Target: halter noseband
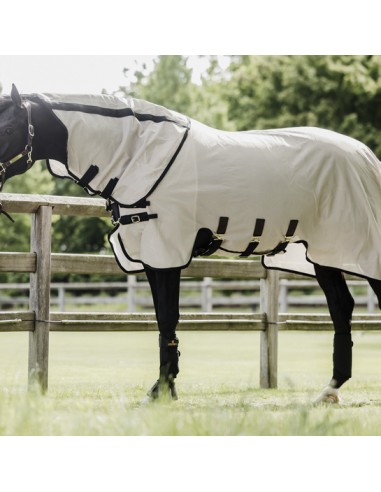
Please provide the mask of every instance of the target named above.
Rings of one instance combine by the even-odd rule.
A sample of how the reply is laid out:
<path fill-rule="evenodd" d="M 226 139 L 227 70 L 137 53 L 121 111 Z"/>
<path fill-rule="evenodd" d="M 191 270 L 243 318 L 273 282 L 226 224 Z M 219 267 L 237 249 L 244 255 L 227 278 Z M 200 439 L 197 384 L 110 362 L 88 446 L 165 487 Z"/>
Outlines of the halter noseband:
<path fill-rule="evenodd" d="M 31 112 L 31 106 L 29 101 L 27 101 L 22 104 L 22 108 L 26 109 L 27 113 L 28 123 L 28 131 L 27 144 L 22 152 L 18 154 L 14 157 L 5 162 L 0 162 L 0 173 L 2 181 L 1 185 L 3 185 L 6 170 L 14 163 L 18 161 L 22 158 L 27 155 L 28 156 L 27 163 L 28 165 L 32 164 L 32 143 L 34 135 L 34 127 L 32 123 Z"/>

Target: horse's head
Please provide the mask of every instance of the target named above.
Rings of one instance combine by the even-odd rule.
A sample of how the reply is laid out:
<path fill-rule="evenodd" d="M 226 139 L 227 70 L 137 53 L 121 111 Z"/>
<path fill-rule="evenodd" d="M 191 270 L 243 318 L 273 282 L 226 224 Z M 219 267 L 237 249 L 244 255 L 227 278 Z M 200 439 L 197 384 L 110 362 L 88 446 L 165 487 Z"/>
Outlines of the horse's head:
<path fill-rule="evenodd" d="M 15 175 L 24 173 L 31 167 L 34 161 L 32 159 L 32 143 L 34 135 L 34 130 L 31 119 L 31 107 L 29 101 L 23 101 L 15 85 L 12 85 L 11 96 L 6 96 L 0 97 L 0 191 L 6 180 Z"/>

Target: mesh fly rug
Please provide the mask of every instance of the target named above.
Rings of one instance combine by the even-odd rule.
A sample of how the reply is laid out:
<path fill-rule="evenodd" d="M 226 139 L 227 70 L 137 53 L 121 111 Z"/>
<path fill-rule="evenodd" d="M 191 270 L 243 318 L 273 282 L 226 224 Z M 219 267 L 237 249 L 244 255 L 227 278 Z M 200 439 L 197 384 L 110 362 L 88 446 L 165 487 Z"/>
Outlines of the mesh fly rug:
<path fill-rule="evenodd" d="M 196 236 L 200 229 L 210 229 L 214 234 L 211 250 L 222 256 L 261 254 L 266 267 L 314 275 L 313 263 L 334 267 L 354 274 L 381 279 L 381 163 L 368 147 L 356 140 L 331 131 L 314 128 L 298 128 L 245 132 L 226 132 L 211 128 L 178 113 L 138 99 L 107 96 L 60 96 L 47 94 L 38 96 L 67 129 L 68 165 L 53 160 L 47 163 L 52 175 L 74 179 L 91 194 L 98 194 L 107 199 L 116 224 L 109 237 L 116 259 L 123 270 L 130 273 L 144 270 L 143 263 L 157 270 L 187 266 L 191 260 Z"/>

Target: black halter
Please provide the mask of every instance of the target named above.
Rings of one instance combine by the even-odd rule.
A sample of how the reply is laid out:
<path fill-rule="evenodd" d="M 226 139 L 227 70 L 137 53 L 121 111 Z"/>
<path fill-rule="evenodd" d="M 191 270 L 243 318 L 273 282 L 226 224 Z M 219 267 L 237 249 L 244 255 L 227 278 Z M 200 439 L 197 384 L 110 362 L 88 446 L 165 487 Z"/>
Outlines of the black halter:
<path fill-rule="evenodd" d="M 30 168 L 33 162 L 32 159 L 32 143 L 34 135 L 34 127 L 32 123 L 31 112 L 31 106 L 29 101 L 27 101 L 22 104 L 22 108 L 26 109 L 27 113 L 28 125 L 28 130 L 27 143 L 24 149 L 18 154 L 14 157 L 5 162 L 0 162 L 0 192 L 3 187 L 5 181 L 5 177 L 6 171 L 11 165 L 18 161 L 25 156 L 28 156 L 27 161 L 28 169 Z M 5 211 L 3 209 L 0 201 L 0 214 L 3 214 L 13 222 L 14 222 L 13 218 Z"/>
<path fill-rule="evenodd" d="M 31 112 L 31 106 L 29 101 L 27 101 L 22 104 L 22 108 L 26 109 L 27 113 L 28 123 L 28 129 L 27 144 L 23 150 L 18 154 L 14 157 L 5 162 L 0 162 L 1 188 L 4 183 L 5 174 L 7 169 L 13 164 L 18 161 L 22 158 L 27 155 L 28 156 L 27 163 L 30 166 L 32 163 L 32 143 L 34 135 L 34 127 L 32 123 Z"/>

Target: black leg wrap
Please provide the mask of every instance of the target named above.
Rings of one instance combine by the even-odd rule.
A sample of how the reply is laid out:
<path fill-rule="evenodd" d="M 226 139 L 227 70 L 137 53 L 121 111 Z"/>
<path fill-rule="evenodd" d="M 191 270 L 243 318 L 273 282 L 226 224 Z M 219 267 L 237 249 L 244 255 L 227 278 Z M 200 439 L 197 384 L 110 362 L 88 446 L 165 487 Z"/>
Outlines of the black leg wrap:
<path fill-rule="evenodd" d="M 152 399 L 157 399 L 161 395 L 168 395 L 174 400 L 178 399 L 174 380 L 179 372 L 179 359 L 180 353 L 178 350 L 179 339 L 175 336 L 169 339 L 159 335 L 160 359 L 160 366 L 159 379 L 148 392 L 148 396 Z"/>
<path fill-rule="evenodd" d="M 333 377 L 331 383 L 335 388 L 338 388 L 344 384 L 347 380 L 351 378 L 352 374 L 352 351 L 353 343 L 351 337 L 351 333 L 347 334 L 336 334 L 334 335 L 333 370 Z"/>
<path fill-rule="evenodd" d="M 166 338 L 159 334 L 160 358 L 160 379 L 164 379 L 166 381 L 173 381 L 176 377 L 179 372 L 179 359 L 180 353 L 178 350 L 179 341 L 177 337 L 174 337 L 170 339 Z"/>

